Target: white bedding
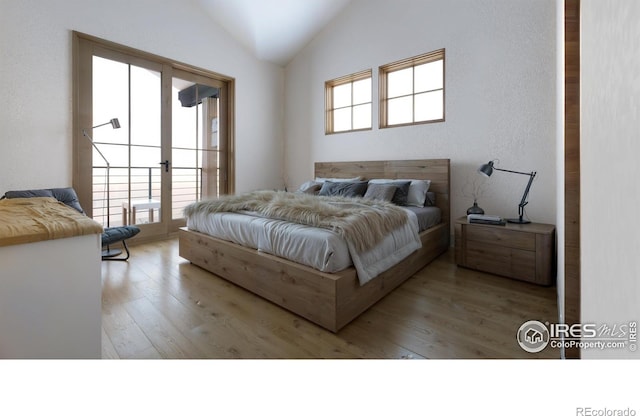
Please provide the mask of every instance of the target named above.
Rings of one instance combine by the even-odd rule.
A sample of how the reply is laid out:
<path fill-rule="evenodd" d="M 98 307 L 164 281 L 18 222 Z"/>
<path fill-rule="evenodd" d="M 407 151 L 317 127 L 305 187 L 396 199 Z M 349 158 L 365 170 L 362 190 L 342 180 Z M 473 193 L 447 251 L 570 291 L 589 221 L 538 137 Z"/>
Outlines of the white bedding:
<path fill-rule="evenodd" d="M 209 214 L 198 212 L 187 217 L 187 227 L 192 230 L 198 231 L 218 238 L 291 260 L 325 272 L 333 273 L 352 266 L 346 242 L 333 232 L 326 230 L 247 214 L 233 213 L 221 213 Z"/>
<path fill-rule="evenodd" d="M 347 245 L 346 241 L 332 231 L 289 222 L 261 217 L 249 212 L 237 213 L 218 213 L 212 214 L 197 212 L 187 217 L 187 225 L 189 229 L 197 231 L 244 246 L 252 248 L 305 265 L 324 272 L 334 273 L 354 265 L 357 271 L 360 283 L 364 284 L 385 270 L 398 263 L 413 252 L 421 247 L 418 231 L 418 220 L 414 213 L 407 210 L 408 220 L 406 224 L 386 237 L 369 251 L 359 253 Z"/>

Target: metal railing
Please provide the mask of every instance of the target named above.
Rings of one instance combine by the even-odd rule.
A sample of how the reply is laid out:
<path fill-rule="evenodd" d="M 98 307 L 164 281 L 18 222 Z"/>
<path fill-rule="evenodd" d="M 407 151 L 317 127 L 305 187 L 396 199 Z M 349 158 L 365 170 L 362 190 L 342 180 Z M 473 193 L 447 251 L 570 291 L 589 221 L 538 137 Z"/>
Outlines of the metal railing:
<path fill-rule="evenodd" d="M 161 167 L 155 167 L 111 167 L 109 174 L 109 226 L 123 225 L 127 220 L 123 214 L 123 203 L 133 200 L 161 200 Z M 181 218 L 183 208 L 190 203 L 199 200 L 202 196 L 203 168 L 188 168 L 172 167 L 172 205 L 171 210 L 173 219 Z M 106 167 L 97 167 L 93 166 L 93 219 L 107 226 L 107 182 Z M 150 223 L 150 214 L 147 209 L 136 214 L 136 224 Z M 153 222 L 160 221 L 160 215 L 153 215 Z"/>

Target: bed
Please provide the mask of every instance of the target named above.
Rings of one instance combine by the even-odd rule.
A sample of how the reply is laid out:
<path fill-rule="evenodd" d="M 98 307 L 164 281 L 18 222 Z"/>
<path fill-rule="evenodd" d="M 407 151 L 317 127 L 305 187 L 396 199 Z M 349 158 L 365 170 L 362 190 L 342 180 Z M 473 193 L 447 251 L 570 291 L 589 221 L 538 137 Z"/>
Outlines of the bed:
<path fill-rule="evenodd" d="M 440 223 L 418 234 L 422 246 L 399 263 L 364 284 L 360 282 L 356 269 L 352 266 L 334 273 L 325 272 L 273 255 L 214 237 L 185 227 L 179 230 L 179 254 L 193 264 L 236 284 L 297 314 L 333 332 L 338 331 L 437 257 L 448 249 L 450 232 L 450 159 L 411 160 L 351 162 L 320 162 L 315 164 L 315 176 L 326 178 L 352 178 L 427 179 L 431 181 L 429 191 L 435 194 L 435 204 L 440 210 Z"/>

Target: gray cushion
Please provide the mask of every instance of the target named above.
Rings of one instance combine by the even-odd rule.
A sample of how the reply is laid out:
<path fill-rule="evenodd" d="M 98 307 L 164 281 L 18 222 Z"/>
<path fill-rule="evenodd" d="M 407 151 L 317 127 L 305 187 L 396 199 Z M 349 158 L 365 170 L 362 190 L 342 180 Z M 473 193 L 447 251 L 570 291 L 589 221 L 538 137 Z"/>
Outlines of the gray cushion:
<path fill-rule="evenodd" d="M 9 191 L 5 193 L 5 197 L 9 199 L 14 198 L 48 197 L 52 197 L 84 214 L 84 211 L 80 204 L 76 193 L 73 188 L 67 187 L 69 188 L 57 188 L 47 189 L 31 190 Z"/>
<path fill-rule="evenodd" d="M 369 183 L 383 184 L 396 183 L 402 183 L 410 180 L 410 185 L 408 191 L 406 203 L 404 201 L 400 201 L 399 205 L 413 206 L 420 207 L 425 206 L 426 193 L 428 192 L 431 182 L 431 180 L 423 179 L 370 179 Z"/>
<path fill-rule="evenodd" d="M 436 195 L 434 192 L 428 191 L 426 194 L 424 207 L 425 206 L 436 206 Z"/>
<path fill-rule="evenodd" d="M 411 182 L 409 181 L 404 182 L 396 181 L 392 183 L 397 188 L 395 192 L 393 197 L 392 202 L 393 203 L 400 206 L 406 206 L 407 204 L 409 189 Z"/>
<path fill-rule="evenodd" d="M 396 191 L 393 198 L 391 202 L 397 205 L 401 206 L 405 206 L 410 205 L 408 202 L 411 183 L 411 180 L 399 180 L 377 179 L 373 179 L 369 181 L 369 184 L 376 184 L 393 185 L 397 187 Z"/>
<path fill-rule="evenodd" d="M 322 186 L 319 193 L 320 196 L 333 196 L 356 197 L 361 197 L 365 194 L 367 187 L 367 181 L 351 181 L 339 182 L 325 181 Z"/>
<path fill-rule="evenodd" d="M 42 189 L 38 190 L 29 190 L 11 191 L 7 191 L 4 196 L 4 197 L 8 199 L 19 198 L 44 197 L 54 197 L 53 192 L 49 189 Z"/>
<path fill-rule="evenodd" d="M 80 204 L 76 193 L 73 188 L 55 188 L 51 190 L 55 198 L 58 200 L 84 214 L 84 210 L 82 208 Z"/>
<path fill-rule="evenodd" d="M 397 188 L 394 184 L 369 184 L 363 198 L 375 200 L 380 200 L 388 202 L 392 201 Z"/>
<path fill-rule="evenodd" d="M 130 238 L 134 236 L 140 232 L 139 228 L 135 226 L 121 226 L 117 227 L 113 227 L 104 229 L 102 236 L 101 241 L 102 246 L 108 245 Z"/>

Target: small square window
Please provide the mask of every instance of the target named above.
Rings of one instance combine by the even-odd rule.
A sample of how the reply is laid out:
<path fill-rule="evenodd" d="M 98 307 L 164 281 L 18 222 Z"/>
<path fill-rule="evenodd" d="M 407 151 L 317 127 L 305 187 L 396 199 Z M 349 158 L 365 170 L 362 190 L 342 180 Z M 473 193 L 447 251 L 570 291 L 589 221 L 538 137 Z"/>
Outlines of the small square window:
<path fill-rule="evenodd" d="M 380 128 L 444 121 L 444 65 L 445 49 L 432 52 L 379 67 L 380 97 Z"/>
<path fill-rule="evenodd" d="M 372 128 L 372 70 L 367 70 L 362 72 L 350 75 L 329 81 L 325 82 L 325 133 L 328 134 L 370 129 Z"/>

